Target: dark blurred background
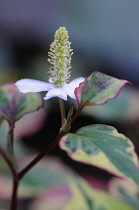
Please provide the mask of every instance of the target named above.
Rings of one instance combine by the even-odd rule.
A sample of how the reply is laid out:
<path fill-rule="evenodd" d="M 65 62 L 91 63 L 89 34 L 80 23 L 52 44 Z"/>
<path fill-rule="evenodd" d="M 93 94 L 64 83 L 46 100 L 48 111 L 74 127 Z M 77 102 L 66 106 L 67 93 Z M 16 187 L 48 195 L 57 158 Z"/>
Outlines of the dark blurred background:
<path fill-rule="evenodd" d="M 69 32 L 70 39 L 74 53 L 72 61 L 72 74 L 71 79 L 81 76 L 86 77 L 94 71 L 99 71 L 121 79 L 129 80 L 134 84 L 131 86 L 127 85 L 127 93 L 123 93 L 117 102 L 107 105 L 103 108 L 94 112 L 92 111 L 85 111 L 76 122 L 72 130 L 74 131 L 80 127 L 94 123 L 102 123 L 115 126 L 118 130 L 128 136 L 134 143 L 137 152 L 139 152 L 139 112 L 138 108 L 139 96 L 138 88 L 139 84 L 139 0 L 119 0 L 115 1 L 107 0 L 75 0 L 67 1 L 63 0 L 0 0 L 0 78 L 0 84 L 5 83 L 23 78 L 29 78 L 42 80 L 47 82 L 49 65 L 47 61 L 47 56 L 55 31 L 61 26 L 65 26 Z M 57 133 L 60 125 L 60 116 L 58 103 L 55 98 L 45 102 L 46 107 L 46 121 L 39 132 L 29 137 L 23 138 L 22 140 L 26 146 L 37 151 L 42 150 L 46 145 L 50 143 Z M 56 156 L 60 156 L 62 160 L 76 169 L 85 173 L 90 170 L 94 170 L 89 166 L 83 166 L 83 164 L 75 163 L 67 157 L 66 153 L 62 151 L 57 147 L 51 154 Z M 73 101 L 65 102 L 67 110 Z M 125 105 L 129 105 L 125 113 Z M 99 171 L 94 171 L 98 176 Z M 57 123 L 55 119 L 59 119 Z"/>

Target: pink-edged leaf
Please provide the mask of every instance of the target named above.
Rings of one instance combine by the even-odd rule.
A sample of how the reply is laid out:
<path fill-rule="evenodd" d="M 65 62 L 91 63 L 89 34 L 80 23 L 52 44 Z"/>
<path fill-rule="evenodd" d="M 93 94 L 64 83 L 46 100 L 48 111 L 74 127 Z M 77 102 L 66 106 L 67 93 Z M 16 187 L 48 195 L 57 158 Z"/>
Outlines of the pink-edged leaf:
<path fill-rule="evenodd" d="M 26 94 L 19 92 L 18 88 L 13 84 L 15 83 L 8 83 L 10 84 L 5 84 L 0 86 L 0 115 L 4 118 L 11 124 L 12 124 L 15 122 L 25 114 L 28 113 L 32 112 L 37 110 L 43 106 L 43 101 L 41 95 L 38 93 L 26 93 Z"/>
<path fill-rule="evenodd" d="M 78 106 L 82 107 L 89 106 L 105 104 L 108 100 L 116 98 L 120 92 L 120 91 L 125 84 L 129 82 L 128 81 L 115 78 L 99 72 L 93 72 L 90 76 L 86 78 L 84 82 L 80 83 L 79 88 L 78 86 L 75 90 L 75 93 L 78 104 Z"/>
<path fill-rule="evenodd" d="M 60 141 L 60 145 L 61 149 L 65 150 L 71 158 L 77 161 L 92 165 L 101 168 L 110 172 L 118 176 L 126 179 L 131 182 L 136 183 L 139 187 L 139 178 L 138 159 L 136 154 L 134 151 L 134 147 L 132 143 L 128 138 L 121 134 L 117 132 L 115 128 L 111 126 L 103 125 L 95 124 L 97 125 L 92 125 L 83 127 L 78 130 L 75 134 L 70 133 L 62 137 Z"/>

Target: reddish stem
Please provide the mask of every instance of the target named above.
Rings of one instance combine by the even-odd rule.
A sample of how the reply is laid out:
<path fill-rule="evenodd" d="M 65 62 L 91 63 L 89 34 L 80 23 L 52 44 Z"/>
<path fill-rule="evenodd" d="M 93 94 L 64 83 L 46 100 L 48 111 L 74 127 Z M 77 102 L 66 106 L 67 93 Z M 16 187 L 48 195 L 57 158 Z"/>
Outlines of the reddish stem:
<path fill-rule="evenodd" d="M 35 165 L 44 157 L 57 145 L 61 137 L 67 133 L 68 132 L 65 132 L 61 131 L 55 139 L 44 151 L 39 154 L 25 167 L 19 174 L 19 179 L 21 179 L 31 168 Z"/>
<path fill-rule="evenodd" d="M 18 174 L 15 168 L 14 167 L 13 163 L 9 159 L 7 155 L 4 150 L 0 147 L 0 153 L 3 158 L 6 162 L 10 169 L 13 177 L 13 186 L 12 195 L 10 207 L 10 210 L 16 210 L 17 206 L 17 196 L 18 180 Z"/>
<path fill-rule="evenodd" d="M 68 132 L 60 131 L 60 132 L 53 142 L 42 152 L 37 155 L 19 174 L 19 179 L 23 179 L 21 178 L 34 166 L 44 157 L 57 145 L 62 136 L 63 136 Z M 73 123 L 76 119 L 82 110 L 83 107 L 79 107 L 75 114 L 74 115 L 71 121 L 70 125 L 74 124 Z"/>
<path fill-rule="evenodd" d="M 6 162 L 10 169 L 14 178 L 15 177 L 17 176 L 16 170 L 15 170 L 13 165 L 11 161 L 9 159 L 7 155 L 4 150 L 0 147 L 0 153 L 3 158 Z"/>
<path fill-rule="evenodd" d="M 12 195 L 11 201 L 10 210 L 16 210 L 17 208 L 17 197 L 18 183 L 19 183 L 17 178 L 13 180 L 13 184 Z"/>
<path fill-rule="evenodd" d="M 78 107 L 78 108 L 71 120 L 70 126 L 71 125 L 72 125 L 75 120 L 76 120 L 83 108 L 84 107 Z"/>

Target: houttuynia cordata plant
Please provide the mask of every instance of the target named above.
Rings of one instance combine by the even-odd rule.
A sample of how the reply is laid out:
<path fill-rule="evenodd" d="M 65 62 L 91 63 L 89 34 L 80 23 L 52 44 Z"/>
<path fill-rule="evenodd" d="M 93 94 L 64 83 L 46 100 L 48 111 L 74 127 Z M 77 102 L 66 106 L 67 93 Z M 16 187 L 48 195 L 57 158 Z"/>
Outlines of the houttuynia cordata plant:
<path fill-rule="evenodd" d="M 139 179 L 138 160 L 132 143 L 127 137 L 120 133 L 113 127 L 108 125 L 98 124 L 91 125 L 80 128 L 76 133 L 71 133 L 70 130 L 78 116 L 85 107 L 92 106 L 103 105 L 108 101 L 117 97 L 124 85 L 130 82 L 112 77 L 100 72 L 94 72 L 86 78 L 80 77 L 70 81 L 71 70 L 71 58 L 73 53 L 70 45 L 68 33 L 65 27 L 60 27 L 55 33 L 54 40 L 50 46 L 49 59 L 51 66 L 48 71 L 49 75 L 49 82 L 44 82 L 32 79 L 22 79 L 14 83 L 0 85 L 0 116 L 7 121 L 9 126 L 9 130 L 7 136 L 7 148 L 0 147 L 0 153 L 11 171 L 13 183 L 9 209 L 16 210 L 18 201 L 20 188 L 19 184 L 23 177 L 29 173 L 32 168 L 50 152 L 58 143 L 62 150 L 66 151 L 69 157 L 74 160 L 97 167 L 101 168 L 122 179 L 116 179 L 111 182 L 111 186 L 114 185 L 117 192 L 125 198 L 123 202 L 113 197 L 109 194 L 101 190 L 97 190 L 91 187 L 80 177 L 72 173 L 71 171 L 67 172 L 63 169 L 62 173 L 64 174 L 63 179 L 67 184 L 62 197 L 67 196 L 65 201 L 61 203 L 59 208 L 56 203 L 53 209 L 74 210 L 96 210 L 100 209 L 107 210 L 136 209 L 138 200 L 137 196 L 139 183 Z M 18 166 L 18 157 L 14 148 L 14 132 L 15 124 L 24 115 L 38 110 L 44 105 L 44 101 L 53 97 L 58 97 L 61 115 L 61 126 L 58 134 L 48 147 L 47 147 L 24 167 Z M 72 104 L 68 112 L 66 113 L 63 100 L 68 100 L 68 97 L 74 98 L 77 105 L 76 111 Z M 48 200 L 46 196 L 46 201 L 44 208 L 42 206 L 44 201 L 40 199 L 40 205 L 38 209 L 50 209 Z M 131 186 L 134 192 L 134 200 L 129 192 L 127 186 Z M 47 91 L 46 96 L 42 99 L 40 92 Z M 53 177 L 60 176 L 59 172 L 53 173 Z M 44 168 L 41 173 L 47 173 Z M 33 209 L 36 209 L 35 204 Z M 47 167 L 49 168 L 49 163 Z"/>

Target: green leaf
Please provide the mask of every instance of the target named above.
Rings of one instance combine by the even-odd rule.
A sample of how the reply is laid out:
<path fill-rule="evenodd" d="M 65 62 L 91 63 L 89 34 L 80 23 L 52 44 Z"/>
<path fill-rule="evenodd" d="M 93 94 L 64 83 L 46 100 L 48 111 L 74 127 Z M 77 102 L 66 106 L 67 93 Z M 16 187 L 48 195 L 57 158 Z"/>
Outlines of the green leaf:
<path fill-rule="evenodd" d="M 134 151 L 134 147 L 131 141 L 122 134 L 118 133 L 116 129 L 110 126 L 104 125 L 99 125 L 95 124 L 97 125 L 92 125 L 80 128 L 75 134 L 70 133 L 62 137 L 60 141 L 60 147 L 67 152 L 70 157 L 75 160 L 88 164 L 90 164 L 108 171 L 116 175 L 127 179 L 139 185 L 139 177 L 138 162 L 137 157 Z"/>
<path fill-rule="evenodd" d="M 120 91 L 122 88 L 128 81 L 115 78 L 99 72 L 93 72 L 90 76 L 86 78 L 84 82 L 80 83 L 79 87 L 75 89 L 75 93 L 78 104 L 78 106 L 82 107 L 89 106 L 105 104 L 108 100 L 116 98 L 120 92 Z"/>
<path fill-rule="evenodd" d="M 40 94 L 38 93 L 26 93 L 26 94 L 19 92 L 19 91 L 16 86 L 12 83 L 8 83 L 10 84 L 5 84 L 0 86 L 0 115 L 4 118 L 11 124 L 12 124 L 22 117 L 24 114 L 38 110 L 39 108 L 43 106 L 43 101 Z"/>
<path fill-rule="evenodd" d="M 53 187 L 55 188 L 46 189 L 39 197 L 31 206 L 31 209 L 36 210 L 66 210 L 73 210 L 77 209 L 82 210 L 121 210 L 119 209 L 133 210 L 133 208 L 129 205 L 113 197 L 107 193 L 103 191 L 94 189 L 87 184 L 89 183 L 86 182 L 78 176 L 75 176 L 75 174 L 70 174 L 68 175 L 67 176 L 67 186 L 62 187 L 62 186 Z"/>
<path fill-rule="evenodd" d="M 94 117 L 98 118 L 102 120 L 113 121 L 117 121 L 118 123 L 129 122 L 131 123 L 136 120 L 139 116 L 139 111 L 138 107 L 139 101 L 139 90 L 132 86 L 126 86 L 121 92 L 119 96 L 114 100 L 110 100 L 105 104 L 103 106 L 101 105 L 87 107 L 81 112 L 88 115 Z"/>
<path fill-rule="evenodd" d="M 72 198 L 71 199 L 64 210 L 74 210 L 76 205 L 77 209 L 84 210 L 121 210 L 119 209 L 133 210 L 133 208 L 129 205 L 119 200 L 112 197 L 112 196 L 105 192 L 104 191 L 95 189 L 91 187 L 82 179 L 78 178 L 70 180 L 69 179 L 69 183 L 72 194 Z"/>
<path fill-rule="evenodd" d="M 113 196 L 124 201 L 125 202 L 129 203 L 132 206 L 137 210 L 138 210 L 139 206 L 139 200 L 138 193 L 138 189 L 134 187 L 134 185 L 129 184 L 131 183 L 125 182 L 126 181 L 119 179 L 115 178 L 111 180 L 109 184 L 109 190 L 112 196 Z"/>

